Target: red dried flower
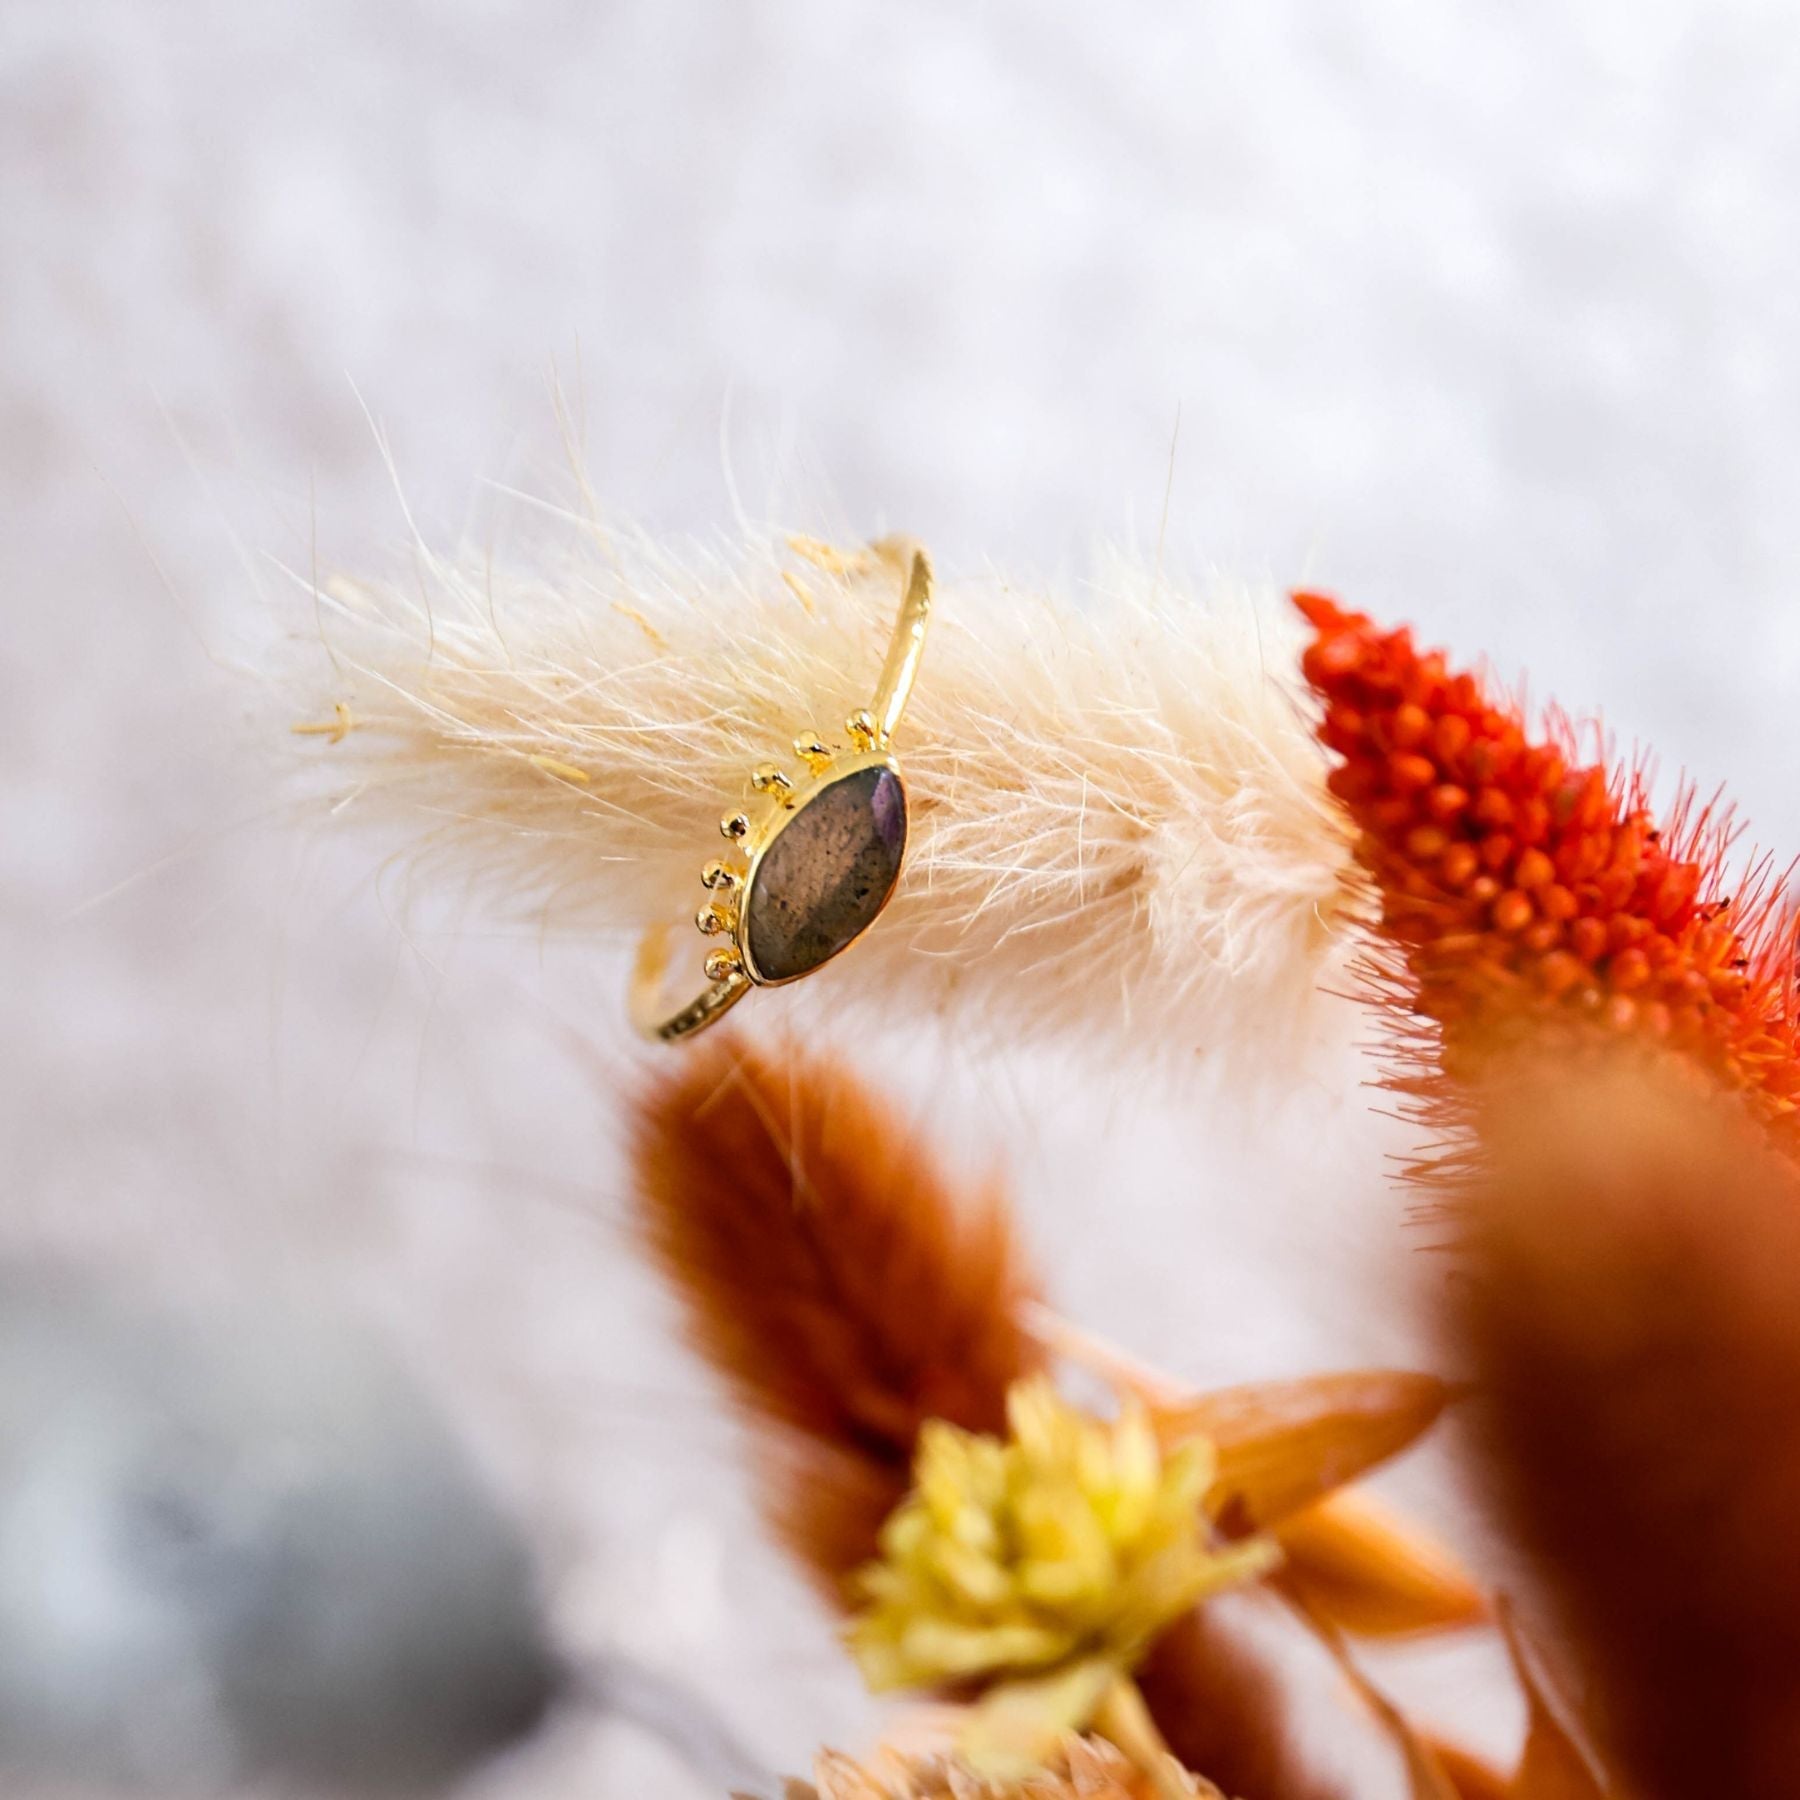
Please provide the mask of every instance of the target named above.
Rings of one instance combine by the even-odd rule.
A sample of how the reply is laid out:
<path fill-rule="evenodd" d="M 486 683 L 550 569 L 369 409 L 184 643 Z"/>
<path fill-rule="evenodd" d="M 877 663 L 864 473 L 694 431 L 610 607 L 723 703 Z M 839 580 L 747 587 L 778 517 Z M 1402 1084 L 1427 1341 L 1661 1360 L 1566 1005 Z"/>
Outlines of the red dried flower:
<path fill-rule="evenodd" d="M 1437 1124 L 1457 1119 L 1465 1084 L 1492 1052 L 1529 1040 L 1540 1049 L 1594 1030 L 1666 1045 L 1746 1099 L 1790 1156 L 1800 1159 L 1800 1021 L 1794 1008 L 1795 944 L 1774 913 L 1780 894 L 1760 865 L 1736 894 L 1721 891 L 1722 860 L 1735 834 L 1728 811 L 1684 792 L 1660 829 L 1649 810 L 1643 770 L 1608 767 L 1596 734 L 1594 759 L 1583 762 L 1574 727 L 1557 713 L 1534 735 L 1517 704 L 1494 697 L 1474 674 L 1451 672 L 1442 653 L 1417 650 L 1409 630 L 1385 631 L 1321 595 L 1295 595 L 1316 636 L 1303 655 L 1303 673 L 1324 704 L 1319 736 L 1342 759 L 1327 783 L 1358 825 L 1357 856 L 1378 892 L 1381 945 L 1367 970 L 1392 1007 L 1397 1044 L 1390 1084 Z"/>

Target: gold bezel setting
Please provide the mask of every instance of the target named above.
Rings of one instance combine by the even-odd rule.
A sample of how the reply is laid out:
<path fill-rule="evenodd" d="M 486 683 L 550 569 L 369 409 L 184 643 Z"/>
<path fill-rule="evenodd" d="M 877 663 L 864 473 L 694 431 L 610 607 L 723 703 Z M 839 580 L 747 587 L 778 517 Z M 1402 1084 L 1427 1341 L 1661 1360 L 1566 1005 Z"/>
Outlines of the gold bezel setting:
<path fill-rule="evenodd" d="M 798 786 L 785 780 L 778 800 L 753 826 L 741 846 L 748 858 L 741 870 L 726 862 L 712 863 L 702 875 L 702 884 L 730 896 L 727 902 L 714 901 L 702 907 L 695 922 L 705 936 L 729 935 L 731 957 L 754 986 L 778 987 L 799 980 L 843 953 L 869 929 L 891 896 L 904 855 L 907 826 L 905 781 L 896 758 L 884 751 L 845 749 L 825 756 Z M 757 966 L 750 922 L 768 857 L 787 830 L 798 823 L 807 809 L 843 783 L 872 769 L 893 775 L 900 797 L 900 838 L 893 875 L 864 919 L 825 954 L 789 974 L 772 974 Z M 735 965 L 719 962 L 722 975 Z"/>

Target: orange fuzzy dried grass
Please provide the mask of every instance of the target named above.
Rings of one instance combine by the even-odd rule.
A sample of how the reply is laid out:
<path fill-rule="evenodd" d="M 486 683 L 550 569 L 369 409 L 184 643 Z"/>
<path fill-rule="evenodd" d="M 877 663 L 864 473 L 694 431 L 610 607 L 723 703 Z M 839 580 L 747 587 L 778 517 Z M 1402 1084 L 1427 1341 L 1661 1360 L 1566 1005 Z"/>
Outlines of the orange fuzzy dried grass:
<path fill-rule="evenodd" d="M 1016 1321 L 1033 1287 L 998 1192 L 963 1201 L 858 1084 L 826 1065 L 768 1058 L 722 1036 L 690 1051 L 650 1084 L 636 1113 L 634 1150 L 643 1238 L 685 1308 L 691 1339 L 749 1412 L 781 1428 L 766 1467 L 773 1523 L 803 1563 L 832 1588 L 871 1556 L 879 1526 L 910 1486 L 914 1442 L 924 1420 L 937 1417 L 974 1431 L 1003 1432 L 1006 1388 L 1042 1365 L 1042 1352 Z"/>
<path fill-rule="evenodd" d="M 1389 1084 L 1435 1126 L 1464 1124 L 1464 1092 L 1496 1050 L 1601 1035 L 1664 1045 L 1738 1092 L 1792 1157 L 1800 1158 L 1800 1014 L 1795 1010 L 1795 945 L 1764 863 L 1736 893 L 1723 888 L 1722 863 L 1735 834 L 1729 812 L 1684 793 L 1660 827 L 1649 811 L 1643 773 L 1581 758 L 1576 730 L 1558 714 L 1533 733 L 1520 708 L 1411 640 L 1317 595 L 1295 597 L 1316 636 L 1302 657 L 1305 675 L 1323 705 L 1319 736 L 1340 759 L 1327 782 L 1358 828 L 1357 858 L 1379 897 L 1378 941 L 1365 968 L 1395 1036 Z M 1454 1156 L 1417 1172 L 1444 1175 L 1457 1168 Z"/>
<path fill-rule="evenodd" d="M 1448 1324 L 1474 1358 L 1490 1396 L 1489 1474 L 1523 1542 L 1535 1555 L 1598 1696 L 1598 1731 L 1638 1793 L 1653 1800 L 1711 1793 L 1747 1800 L 1791 1794 L 1800 1764 L 1800 1568 L 1791 1546 L 1800 1503 L 1800 1197 L 1790 1165 L 1773 1155 L 1737 1102 L 1723 1103 L 1696 1084 L 1632 1066 L 1603 1080 L 1550 1082 L 1513 1090 L 1488 1123 L 1496 1167 L 1474 1217 L 1477 1278 L 1446 1290 Z"/>

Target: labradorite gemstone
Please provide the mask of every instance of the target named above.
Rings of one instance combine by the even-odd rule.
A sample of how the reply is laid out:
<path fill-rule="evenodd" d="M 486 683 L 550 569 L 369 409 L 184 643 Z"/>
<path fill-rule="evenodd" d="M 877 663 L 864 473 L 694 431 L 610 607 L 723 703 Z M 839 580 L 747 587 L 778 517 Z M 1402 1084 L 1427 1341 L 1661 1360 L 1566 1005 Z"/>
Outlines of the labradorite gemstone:
<path fill-rule="evenodd" d="M 864 931 L 883 906 L 899 875 L 907 830 L 904 789 L 896 772 L 876 765 L 849 773 L 817 790 L 783 826 L 761 858 L 743 905 L 749 961 L 762 981 L 779 982 L 801 975 L 829 959 Z"/>

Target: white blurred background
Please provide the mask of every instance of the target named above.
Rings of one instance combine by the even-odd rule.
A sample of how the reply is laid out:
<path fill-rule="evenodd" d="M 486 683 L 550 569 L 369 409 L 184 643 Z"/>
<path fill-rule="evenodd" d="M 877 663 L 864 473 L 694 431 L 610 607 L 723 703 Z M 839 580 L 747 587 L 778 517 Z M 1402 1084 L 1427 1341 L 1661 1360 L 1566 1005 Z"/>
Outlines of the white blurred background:
<path fill-rule="evenodd" d="M 425 536 L 443 544 L 489 529 L 491 481 L 532 484 L 559 454 L 549 383 L 579 395 L 594 488 L 656 529 L 712 531 L 742 513 L 798 526 L 905 527 L 950 566 L 1079 567 L 1094 544 L 1155 541 L 1166 505 L 1169 557 L 1258 582 L 1327 584 L 1537 692 L 1600 707 L 1706 786 L 1728 778 L 1759 833 L 1782 854 L 1800 846 L 1788 698 L 1800 673 L 1800 14 L 1757 3 L 870 5 L 858 0 L 6 0 L 0 8 L 0 1250 L 25 1291 L 72 1267 L 210 1322 L 210 1307 L 265 1294 L 305 1318 L 353 1317 L 411 1369 L 521 1527 L 564 1653 L 679 1671 L 763 1761 L 796 1767 L 820 1738 L 855 1743 L 872 1716 L 797 1584 L 756 1538 L 734 1443 L 619 1233 L 609 1099 L 632 1065 L 616 1027 L 619 969 L 610 951 L 539 943 L 452 907 L 402 909 L 386 845 L 296 826 L 254 745 L 292 722 L 236 671 L 291 600 L 275 566 L 404 566 L 404 523 L 370 414 Z M 1413 1354 L 1408 1258 L 1347 1053 L 1327 1054 L 1249 1108 L 1211 1085 L 1147 1096 L 1121 1072 L 922 1058 L 912 1103 L 937 1116 L 946 1145 L 1013 1172 L 1054 1292 L 1071 1311 L 1198 1379 L 1282 1373 Z M 639 1726 L 567 1706 L 467 1792 L 714 1793 Z M 1482 1652 L 1413 1659 L 1395 1674 L 1499 1748 L 1517 1721 Z M 0 1611 L 40 1622 L 59 1592 L 47 1538 L 0 1558 Z M 203 1625 L 160 1612 L 139 1661 L 166 1665 L 158 1632 L 200 1634 L 198 1733 L 244 1724 L 214 1691 Z M 1428 1459 L 1397 1485 L 1458 1533 L 1454 1476 Z M 81 1589 L 79 1643 L 102 1642 L 117 1604 L 106 1586 Z M 229 1365 L 237 1326 L 200 1328 Z"/>

